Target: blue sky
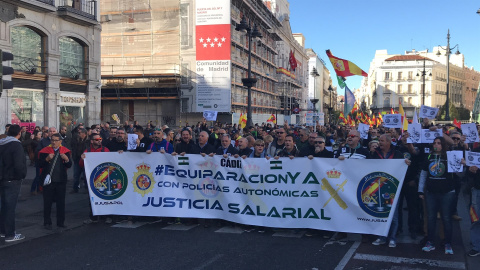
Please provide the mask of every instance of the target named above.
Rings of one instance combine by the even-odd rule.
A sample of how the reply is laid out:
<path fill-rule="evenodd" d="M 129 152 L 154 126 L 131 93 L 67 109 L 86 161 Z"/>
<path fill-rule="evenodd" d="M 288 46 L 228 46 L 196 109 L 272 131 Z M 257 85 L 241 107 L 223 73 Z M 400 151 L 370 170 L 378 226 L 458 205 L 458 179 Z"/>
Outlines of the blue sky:
<path fill-rule="evenodd" d="M 393 0 L 387 1 L 383 0 L 338 0 L 334 1 L 322 0 L 290 0 L 290 22 L 293 33 L 304 33 L 306 40 L 305 48 L 311 48 L 318 53 L 327 64 L 333 79 L 335 72 L 325 53 L 325 49 L 330 49 L 333 55 L 353 62 L 367 72 L 376 50 L 385 49 L 391 54 L 404 54 L 405 51 L 413 49 L 420 50 L 429 49 L 431 52 L 433 47 L 438 45 L 447 46 L 447 30 L 450 29 L 450 40 L 451 48 L 458 43 L 460 51 L 465 57 L 465 65 L 480 70 L 480 17 L 476 12 L 480 7 L 480 1 L 466 0 L 451 1 L 437 0 Z M 362 77 L 358 76 L 347 77 L 347 84 L 350 89 L 359 88 Z M 338 88 L 339 94 L 343 95 L 343 90 Z M 337 85 L 335 78 L 333 85 Z"/>

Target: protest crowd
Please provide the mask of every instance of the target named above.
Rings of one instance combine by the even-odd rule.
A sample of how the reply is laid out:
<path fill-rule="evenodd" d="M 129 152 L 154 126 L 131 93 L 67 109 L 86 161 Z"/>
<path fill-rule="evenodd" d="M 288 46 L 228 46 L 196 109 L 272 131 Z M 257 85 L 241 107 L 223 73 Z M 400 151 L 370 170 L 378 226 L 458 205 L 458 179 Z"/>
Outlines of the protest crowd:
<path fill-rule="evenodd" d="M 136 122 L 116 126 L 106 122 L 88 127 L 83 124 L 76 125 L 69 133 L 64 125 L 59 131 L 54 127 L 36 127 L 32 135 L 18 125 L 7 125 L 5 134 L 0 137 L 0 184 L 1 198 L 0 231 L 6 242 L 21 240 L 26 236 L 15 232 L 15 208 L 19 193 L 21 182 L 25 177 L 28 165 L 36 167 L 36 176 L 31 186 L 31 196 L 43 194 L 44 210 L 44 228 L 52 231 L 51 206 L 56 203 L 56 227 L 65 227 L 65 193 L 87 193 L 84 165 L 85 152 L 158 152 L 174 155 L 194 154 L 207 155 L 220 155 L 247 158 L 269 158 L 287 157 L 291 158 L 306 157 L 310 159 L 319 158 L 358 159 L 404 159 L 408 166 L 398 205 L 387 237 L 362 235 L 362 241 L 378 245 L 386 244 L 393 249 L 396 245 L 396 235 L 407 229 L 411 238 L 424 237 L 421 249 L 427 253 L 442 246 L 447 254 L 452 254 L 452 223 L 461 219 L 457 213 L 457 201 L 462 192 L 470 194 L 472 206 L 470 212 L 473 224 L 470 233 L 473 247 L 467 255 L 480 256 L 480 223 L 476 213 L 480 213 L 480 173 L 477 166 L 465 166 L 466 151 L 480 152 L 480 143 L 468 142 L 459 125 L 434 125 L 426 118 L 422 118 L 421 128 L 438 132 L 432 143 L 409 143 L 410 133 L 399 128 L 386 128 L 381 125 L 371 125 L 368 129 L 368 134 L 361 134 L 354 125 L 329 125 L 305 126 L 289 125 L 286 121 L 282 126 L 269 122 L 246 127 L 229 123 L 209 123 L 205 120 L 193 126 L 171 128 L 166 125 L 156 127 L 150 122 L 143 126 Z M 460 162 L 464 169 L 457 172 L 447 172 L 448 164 L 447 151 L 463 151 L 463 157 Z M 116 216 L 91 216 L 83 222 L 87 224 L 103 221 L 109 223 L 126 220 L 132 223 L 142 217 Z M 170 224 L 200 222 L 204 227 L 214 226 L 222 221 L 171 218 Z M 306 236 L 321 235 L 326 238 L 332 237 L 332 231 L 307 230 Z M 401 211 L 405 206 L 408 212 L 408 228 L 403 228 Z M 265 227 L 243 226 L 246 232 L 265 232 Z M 73 186 L 67 186 L 67 169 L 73 169 Z M 347 237 L 345 233 L 335 233 L 336 240 Z M 442 225 L 439 235 L 435 233 L 440 220 Z M 129 141 L 129 134 L 135 134 L 134 139 Z"/>

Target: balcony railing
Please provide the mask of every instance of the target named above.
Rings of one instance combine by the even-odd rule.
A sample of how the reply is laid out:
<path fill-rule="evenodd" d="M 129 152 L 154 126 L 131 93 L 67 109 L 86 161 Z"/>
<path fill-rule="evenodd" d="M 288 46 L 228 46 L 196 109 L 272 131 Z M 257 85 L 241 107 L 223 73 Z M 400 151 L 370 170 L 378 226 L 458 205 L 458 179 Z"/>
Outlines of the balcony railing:
<path fill-rule="evenodd" d="M 34 0 L 36 1 L 44 3 L 50 5 L 55 6 L 55 0 Z"/>
<path fill-rule="evenodd" d="M 64 0 L 58 0 L 59 2 L 58 7 L 58 11 L 63 11 L 70 12 L 75 14 L 92 20 L 96 20 L 96 1 L 86 1 Z M 42 0 L 45 1 L 51 1 L 49 0 Z"/>

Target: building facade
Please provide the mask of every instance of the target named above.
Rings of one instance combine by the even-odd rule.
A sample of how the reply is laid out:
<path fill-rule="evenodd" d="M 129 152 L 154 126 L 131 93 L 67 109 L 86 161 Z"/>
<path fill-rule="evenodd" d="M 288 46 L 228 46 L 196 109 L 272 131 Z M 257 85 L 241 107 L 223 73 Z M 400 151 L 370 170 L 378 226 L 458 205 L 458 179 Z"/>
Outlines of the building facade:
<path fill-rule="evenodd" d="M 14 60 L 10 62 L 15 71 L 12 77 L 14 89 L 4 90 L 0 99 L 0 114 L 7 116 L 0 118 L 0 132 L 4 127 L 6 123 L 12 123 L 24 125 L 49 126 L 65 126 L 69 129 L 79 123 L 92 124 L 100 122 L 100 34 L 101 30 L 97 14 L 98 6 L 96 1 L 87 2 L 78 0 L 6 0 L 0 2 L 0 8 L 4 11 L 0 16 L 0 49 L 10 52 L 14 55 Z"/>
<path fill-rule="evenodd" d="M 367 106 L 373 113 L 382 112 L 389 112 L 391 107 L 397 110 L 401 102 L 409 118 L 413 115 L 414 108 L 418 108 L 423 104 L 434 107 L 439 107 L 444 105 L 446 101 L 446 94 L 447 70 L 446 66 L 447 58 L 444 51 L 439 47 L 434 47 L 432 52 L 426 51 L 408 51 L 401 55 L 389 55 L 386 50 L 377 50 L 374 58 L 371 63 L 368 76 L 362 82 L 360 92 L 366 94 L 365 101 Z M 450 54 L 450 80 L 449 95 L 451 104 L 457 107 L 462 106 L 468 102 L 472 102 L 472 95 L 467 96 L 466 91 L 466 74 L 464 70 L 464 56 L 461 54 Z"/>
<path fill-rule="evenodd" d="M 141 123 L 152 121 L 156 124 L 166 124 L 174 126 L 190 125 L 202 120 L 204 110 L 215 110 L 219 112 L 217 119 L 222 122 L 238 122 L 239 115 L 247 111 L 247 89 L 241 81 L 247 77 L 248 61 L 248 49 L 251 45 L 251 67 L 252 75 L 257 81 L 253 86 L 251 103 L 254 123 L 264 122 L 274 113 L 278 121 L 289 119 L 295 123 L 301 121 L 298 116 L 292 116 L 292 111 L 298 107 L 305 106 L 308 68 L 305 50 L 290 31 L 288 1 L 241 0 L 202 2 L 194 0 L 105 0 L 101 3 L 102 41 L 102 119 L 110 119 L 113 114 L 118 114 L 122 122 L 126 120 L 137 120 Z M 202 17 L 207 12 L 211 12 L 211 8 L 203 5 L 217 5 L 222 6 L 221 16 L 229 16 L 228 22 L 223 21 L 223 26 L 218 26 L 224 30 L 227 36 L 217 37 L 218 41 L 214 41 L 214 33 L 199 34 L 200 29 L 209 29 Z M 234 30 L 244 16 L 252 29 L 256 26 L 262 37 L 250 43 L 245 33 Z M 204 55 L 205 50 L 225 51 L 228 47 L 229 55 L 217 63 L 214 55 Z M 288 67 L 290 50 L 294 53 L 297 63 L 297 69 L 293 70 Z M 210 104 L 204 93 L 223 101 Z M 225 64 L 223 68 L 206 67 L 198 66 L 206 64 Z M 209 90 L 210 85 L 216 85 L 217 90 Z M 223 29 L 225 23 L 229 24 L 229 28 Z M 223 9 L 224 5 L 228 5 L 228 10 Z"/>

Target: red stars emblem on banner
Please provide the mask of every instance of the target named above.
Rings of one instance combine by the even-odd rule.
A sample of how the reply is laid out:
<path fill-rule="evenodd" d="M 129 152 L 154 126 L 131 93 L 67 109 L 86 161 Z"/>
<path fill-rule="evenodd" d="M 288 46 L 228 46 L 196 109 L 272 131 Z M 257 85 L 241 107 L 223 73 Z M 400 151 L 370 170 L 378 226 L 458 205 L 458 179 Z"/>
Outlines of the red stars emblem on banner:
<path fill-rule="evenodd" d="M 230 51 L 231 42 L 230 37 L 230 25 L 200 25 L 196 27 L 196 61 L 209 60 L 231 60 Z"/>

